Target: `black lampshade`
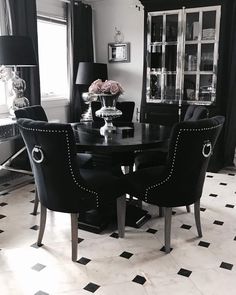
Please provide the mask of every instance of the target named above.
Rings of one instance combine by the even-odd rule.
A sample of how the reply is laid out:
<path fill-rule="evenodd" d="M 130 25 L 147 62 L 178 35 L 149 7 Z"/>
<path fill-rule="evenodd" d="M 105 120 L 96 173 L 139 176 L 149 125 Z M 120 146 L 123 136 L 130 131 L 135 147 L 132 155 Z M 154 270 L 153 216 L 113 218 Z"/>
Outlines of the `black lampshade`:
<path fill-rule="evenodd" d="M 27 67 L 36 66 L 37 64 L 34 50 L 32 41 L 30 37 L 22 36 L 0 36 L 0 65 L 3 65 L 7 67 L 17 66 L 20 67 Z"/>
<path fill-rule="evenodd" d="M 95 80 L 100 79 L 104 82 L 107 78 L 107 64 L 100 63 L 86 62 L 80 62 L 78 68 L 77 76 L 76 80 L 76 84 L 85 85 L 89 85 Z"/>

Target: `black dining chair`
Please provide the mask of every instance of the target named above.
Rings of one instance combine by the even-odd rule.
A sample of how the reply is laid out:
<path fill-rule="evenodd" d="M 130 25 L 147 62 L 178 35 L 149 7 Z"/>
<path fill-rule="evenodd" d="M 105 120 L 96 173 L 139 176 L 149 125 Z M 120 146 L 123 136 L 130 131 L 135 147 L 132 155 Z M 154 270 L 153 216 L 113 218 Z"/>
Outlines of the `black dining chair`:
<path fill-rule="evenodd" d="M 194 204 L 195 219 L 199 238 L 202 234 L 200 220 L 200 200 L 204 183 L 206 171 L 211 154 L 224 122 L 224 117 L 217 116 L 212 118 L 195 121 L 184 121 L 177 124 L 173 127 L 169 145 L 169 149 L 166 163 L 162 166 L 158 166 L 141 169 L 126 176 L 129 185 L 129 189 L 127 193 L 145 202 L 164 208 L 165 218 L 165 248 L 166 254 L 170 252 L 171 219 L 172 213 L 172 207 L 186 206 Z"/>
<path fill-rule="evenodd" d="M 120 168 L 113 170 L 113 174 L 108 170 L 84 169 L 79 167 L 76 155 L 76 147 L 74 135 L 70 124 L 51 123 L 26 119 L 17 119 L 20 132 L 24 140 L 32 166 L 41 207 L 40 214 L 40 228 L 38 236 L 37 245 L 41 246 L 45 227 L 47 209 L 71 214 L 72 255 L 72 260 L 76 262 L 77 258 L 78 230 L 78 217 L 85 211 L 95 209 L 104 214 L 110 214 L 111 208 L 114 209 L 117 203 L 117 217 L 119 237 L 124 237 L 125 215 L 125 193 L 127 189 Z"/>
<path fill-rule="evenodd" d="M 24 118 L 26 118 L 39 121 L 43 121 L 48 122 L 48 119 L 46 113 L 44 109 L 41 105 L 34 105 L 15 110 L 15 115 L 17 119 Z M 83 153 L 77 153 L 77 160 L 79 164 L 79 166 L 84 168 L 92 166 L 91 165 L 91 155 Z M 36 188 L 35 193 L 34 208 L 32 213 L 33 215 L 37 215 L 38 204 L 39 202 L 38 198 L 37 189 Z M 25 161 L 28 161 L 28 156 L 26 150 L 23 156 Z"/>
<path fill-rule="evenodd" d="M 168 148 L 168 146 L 162 148 L 154 149 L 139 153 L 135 156 L 135 160 L 134 161 L 136 170 L 146 168 L 152 166 L 162 165 L 165 164 L 167 156 Z M 194 121 L 207 118 L 209 114 L 208 110 L 206 107 L 202 106 L 190 105 L 187 109 L 184 117 L 184 121 Z"/>

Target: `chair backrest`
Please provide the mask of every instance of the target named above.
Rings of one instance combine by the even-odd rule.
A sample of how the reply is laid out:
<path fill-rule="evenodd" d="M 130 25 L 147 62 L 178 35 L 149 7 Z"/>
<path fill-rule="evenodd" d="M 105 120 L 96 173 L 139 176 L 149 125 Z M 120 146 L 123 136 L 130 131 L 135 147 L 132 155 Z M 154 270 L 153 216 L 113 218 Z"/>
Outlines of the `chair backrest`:
<path fill-rule="evenodd" d="M 122 111 L 122 115 L 119 117 L 114 119 L 113 122 L 132 122 L 135 104 L 134 101 L 124 101 L 120 102 L 117 102 L 116 104 L 116 108 Z M 93 121 L 97 122 L 102 121 L 100 122 L 104 122 L 104 120 L 100 118 L 95 115 L 95 112 L 101 108 L 101 102 L 99 101 L 93 101 L 91 104 L 92 111 L 92 115 Z"/>
<path fill-rule="evenodd" d="M 96 205 L 96 192 L 88 188 L 86 184 L 80 175 L 76 160 L 76 149 L 74 135 L 70 124 L 51 123 L 26 119 L 18 119 L 17 121 L 20 131 L 25 143 L 32 166 L 40 201 L 45 207 L 55 211 L 71 213 L 79 213 L 78 208 L 83 211 L 86 206 L 86 202 L 94 202 Z"/>
<path fill-rule="evenodd" d="M 31 120 L 46 121 L 47 123 L 48 119 L 47 116 L 42 106 L 40 105 L 33 105 L 35 106 L 30 106 L 22 108 L 15 110 L 15 115 L 17 119 L 24 118 L 33 119 Z"/>
<path fill-rule="evenodd" d="M 152 186 L 157 191 L 149 192 L 156 195 L 163 196 L 163 201 L 166 207 L 171 207 L 189 205 L 195 203 L 201 196 L 206 172 L 211 154 L 224 122 L 224 117 L 220 116 L 217 116 L 212 118 L 195 121 L 185 121 L 178 123 L 173 127 L 169 146 L 169 150 L 167 158 L 167 164 L 163 179 L 156 184 Z"/>
<path fill-rule="evenodd" d="M 187 109 L 184 117 L 184 121 L 194 121 L 202 119 L 208 118 L 209 113 L 207 108 L 205 106 L 189 105 Z"/>

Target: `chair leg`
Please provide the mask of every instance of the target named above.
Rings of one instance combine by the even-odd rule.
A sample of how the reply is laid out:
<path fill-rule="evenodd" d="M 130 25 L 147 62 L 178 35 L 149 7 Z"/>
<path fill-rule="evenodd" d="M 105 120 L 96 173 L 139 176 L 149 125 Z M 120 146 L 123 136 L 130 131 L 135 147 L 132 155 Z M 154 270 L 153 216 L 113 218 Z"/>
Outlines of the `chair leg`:
<path fill-rule="evenodd" d="M 75 262 L 77 261 L 77 255 L 78 237 L 78 214 L 76 213 L 71 213 L 71 234 L 72 252 L 72 261 Z"/>
<path fill-rule="evenodd" d="M 117 215 L 118 233 L 120 238 L 124 238 L 125 230 L 125 226 L 126 208 L 126 196 L 124 195 L 118 198 L 117 199 Z"/>
<path fill-rule="evenodd" d="M 32 214 L 35 215 L 37 215 L 37 212 L 39 201 L 37 188 L 35 188 L 35 193 L 34 208 Z"/>
<path fill-rule="evenodd" d="M 202 237 L 201 223 L 200 218 L 200 198 L 198 201 L 194 203 L 194 209 L 195 221 L 197 229 L 198 235 L 200 237 Z"/>
<path fill-rule="evenodd" d="M 40 213 L 40 225 L 39 232 L 38 236 L 37 245 L 40 246 L 42 245 L 42 241 L 45 229 L 47 213 L 47 208 L 41 204 Z"/>
<path fill-rule="evenodd" d="M 170 248 L 171 232 L 171 224 L 172 212 L 172 208 L 169 208 L 165 207 L 165 251 L 166 253 L 170 253 Z"/>
<path fill-rule="evenodd" d="M 163 207 L 158 207 L 159 209 L 159 217 L 163 217 L 164 216 L 164 212 Z"/>
<path fill-rule="evenodd" d="M 189 214 L 191 212 L 191 208 L 189 204 L 187 207 L 186 205 L 186 209 Z"/>

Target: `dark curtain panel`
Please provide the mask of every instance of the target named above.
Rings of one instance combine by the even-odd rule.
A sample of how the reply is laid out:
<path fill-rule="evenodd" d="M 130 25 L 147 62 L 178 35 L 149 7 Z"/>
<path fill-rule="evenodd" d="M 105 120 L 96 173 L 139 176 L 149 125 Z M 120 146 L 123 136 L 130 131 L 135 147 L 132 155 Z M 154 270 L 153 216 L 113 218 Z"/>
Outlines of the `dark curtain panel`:
<path fill-rule="evenodd" d="M 224 161 L 225 166 L 231 166 L 233 165 L 236 143 L 236 2 L 232 0 L 232 7 L 229 7 L 229 11 L 231 15 L 230 21 L 231 23 L 227 29 L 230 30 L 229 41 L 229 61 L 228 59 L 229 68 L 227 76 L 228 84 L 227 82 L 228 96 L 228 100 L 226 112 L 225 132 L 224 143 Z"/>
<path fill-rule="evenodd" d="M 70 99 L 70 122 L 79 122 L 81 114 L 83 110 L 83 106 L 81 93 L 88 90 L 80 86 L 76 85 L 75 83 L 79 61 L 80 62 L 84 61 L 93 62 L 93 47 L 92 24 L 92 11 L 91 6 L 72 0 L 70 4 L 67 4 L 68 33 L 68 69 L 69 77 Z"/>
<path fill-rule="evenodd" d="M 36 0 L 6 0 L 9 12 L 11 31 L 11 35 L 17 35 L 28 36 L 32 39 L 36 56 L 36 60 L 38 60 L 38 46 L 37 23 Z M 35 67 L 29 68 L 24 68 L 20 69 L 21 75 L 20 75 L 26 82 L 26 87 L 25 95 L 29 100 L 31 105 L 40 104 L 41 99 L 40 92 L 39 67 Z"/>

